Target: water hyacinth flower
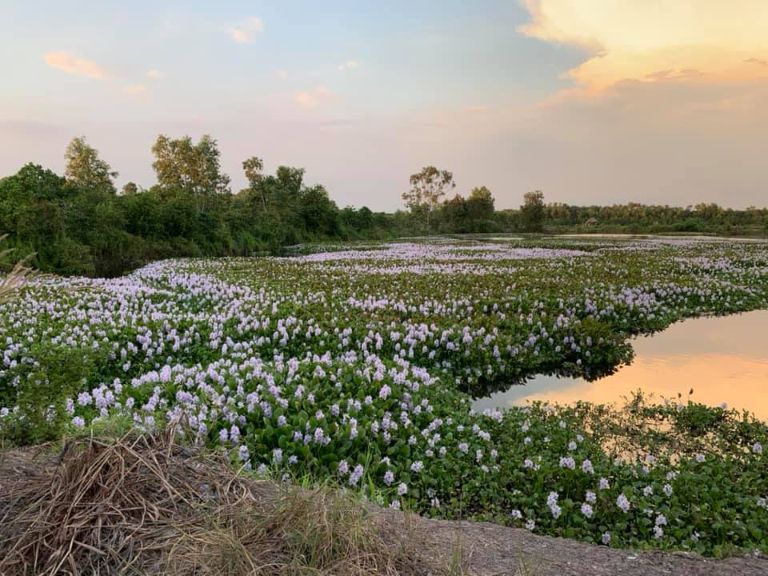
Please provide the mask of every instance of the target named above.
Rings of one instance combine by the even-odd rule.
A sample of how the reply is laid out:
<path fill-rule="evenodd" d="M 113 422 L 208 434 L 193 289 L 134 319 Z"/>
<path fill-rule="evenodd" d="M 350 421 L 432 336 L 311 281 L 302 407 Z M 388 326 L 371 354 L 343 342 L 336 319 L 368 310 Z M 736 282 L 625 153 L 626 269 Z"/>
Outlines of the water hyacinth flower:
<path fill-rule="evenodd" d="M 559 495 L 555 492 L 549 492 L 547 499 L 547 505 L 549 508 L 552 515 L 555 519 L 559 518 L 561 512 L 561 508 L 558 503 Z"/>
<path fill-rule="evenodd" d="M 402 482 L 397 486 L 397 491 L 399 496 L 403 496 L 408 493 L 408 488 L 406 484 Z"/>
<path fill-rule="evenodd" d="M 525 524 L 525 528 L 530 531 L 534 531 L 536 527 L 536 522 L 532 519 L 528 519 Z"/>
<path fill-rule="evenodd" d="M 630 507 L 630 503 L 627 497 L 622 493 L 617 497 L 616 504 L 625 514 L 629 511 Z"/>
<path fill-rule="evenodd" d="M 362 465 L 358 464 L 355 467 L 349 477 L 348 481 L 350 486 L 356 486 L 361 479 L 364 473 L 364 469 Z"/>

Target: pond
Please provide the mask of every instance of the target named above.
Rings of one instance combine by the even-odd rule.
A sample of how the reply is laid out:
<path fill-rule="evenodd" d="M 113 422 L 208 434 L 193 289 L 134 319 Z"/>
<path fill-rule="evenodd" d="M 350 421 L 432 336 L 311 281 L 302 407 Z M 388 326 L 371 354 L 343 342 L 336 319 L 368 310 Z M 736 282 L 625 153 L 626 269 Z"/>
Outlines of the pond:
<path fill-rule="evenodd" d="M 694 401 L 710 405 L 726 404 L 730 407 L 749 410 L 762 420 L 768 420 L 768 311 L 755 311 L 739 315 L 691 319 L 673 325 L 663 332 L 634 339 L 632 345 L 635 351 L 635 357 L 631 364 L 621 368 L 613 374 L 592 382 L 577 378 L 538 375 L 529 379 L 525 385 L 516 385 L 488 397 L 475 400 L 474 409 L 502 408 L 538 400 L 562 403 L 571 403 L 579 400 L 601 403 L 620 403 L 635 391 L 641 390 L 657 399 L 682 397 L 684 402 L 690 396 Z"/>

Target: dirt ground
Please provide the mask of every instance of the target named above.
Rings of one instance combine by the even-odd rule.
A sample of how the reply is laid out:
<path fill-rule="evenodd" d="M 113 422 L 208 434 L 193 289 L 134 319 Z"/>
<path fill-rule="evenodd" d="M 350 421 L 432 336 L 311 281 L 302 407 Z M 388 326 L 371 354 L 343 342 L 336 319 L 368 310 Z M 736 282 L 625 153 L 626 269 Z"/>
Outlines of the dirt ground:
<path fill-rule="evenodd" d="M 768 576 L 768 557 L 747 556 L 716 560 L 686 553 L 638 552 L 598 546 L 567 539 L 537 535 L 523 529 L 511 528 L 488 523 L 443 521 L 417 518 L 411 518 L 407 521 L 424 540 L 424 552 L 430 556 L 435 565 L 454 555 L 458 547 L 462 552 L 464 573 L 476 576 L 663 576 Z M 390 521 L 405 523 L 403 516 L 390 514 Z"/>

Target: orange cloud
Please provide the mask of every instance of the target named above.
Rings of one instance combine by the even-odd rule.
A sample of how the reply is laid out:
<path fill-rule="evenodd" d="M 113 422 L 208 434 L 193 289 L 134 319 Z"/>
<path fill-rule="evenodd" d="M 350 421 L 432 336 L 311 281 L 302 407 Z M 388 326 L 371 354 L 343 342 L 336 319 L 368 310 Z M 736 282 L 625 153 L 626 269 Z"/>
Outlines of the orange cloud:
<path fill-rule="evenodd" d="M 95 79 L 100 79 L 104 78 L 106 74 L 103 68 L 91 61 L 77 57 L 67 52 L 60 51 L 58 52 L 52 52 L 44 54 L 44 59 L 47 65 L 51 67 L 72 75 L 82 76 Z"/>
<path fill-rule="evenodd" d="M 768 66 L 760 65 L 768 60 L 768 4 L 762 0 L 677 0 L 673 2 L 624 0 L 524 0 L 532 21 L 519 29 L 522 33 L 545 41 L 574 45 L 585 49 L 590 54 L 584 63 L 568 72 L 578 85 L 592 91 L 599 92 L 624 80 L 650 82 L 673 79 L 728 80 L 735 81 L 768 79 Z"/>
<path fill-rule="evenodd" d="M 148 89 L 146 85 L 140 84 L 132 84 L 123 87 L 123 92 L 129 95 L 136 96 L 142 96 L 148 94 Z"/>
<path fill-rule="evenodd" d="M 230 37 L 235 41 L 239 43 L 251 43 L 257 34 L 263 31 L 264 27 L 262 19 L 251 17 L 228 30 Z"/>
<path fill-rule="evenodd" d="M 319 86 L 308 91 L 303 91 L 297 92 L 294 96 L 294 101 L 303 108 L 308 109 L 313 109 L 318 107 L 331 99 L 333 96 L 332 92 L 323 86 Z"/>

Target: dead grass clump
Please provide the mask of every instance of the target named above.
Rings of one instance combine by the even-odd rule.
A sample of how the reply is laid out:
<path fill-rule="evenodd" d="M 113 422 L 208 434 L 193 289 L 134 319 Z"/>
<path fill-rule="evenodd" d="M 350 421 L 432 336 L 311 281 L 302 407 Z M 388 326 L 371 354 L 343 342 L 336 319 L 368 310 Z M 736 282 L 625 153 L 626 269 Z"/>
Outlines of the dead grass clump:
<path fill-rule="evenodd" d="M 0 275 L 0 304 L 12 298 L 16 293 L 32 275 L 33 271 L 25 265 L 26 259 L 16 263 L 6 274 Z M 12 252 L 12 249 L 0 250 L 0 260 L 2 260 Z M 3 234 L 0 238 L 0 243 L 8 236 Z"/>
<path fill-rule="evenodd" d="M 197 453 L 178 445 L 167 435 L 131 435 L 109 442 L 90 439 L 71 441 L 58 457 L 29 452 L 0 460 L 0 575 L 109 574 L 239 575 L 262 574 L 296 575 L 303 574 L 365 575 L 374 574 L 428 574 L 412 552 L 409 535 L 376 520 L 376 513 L 351 497 L 323 488 L 308 490 L 289 488 L 236 475 L 222 456 Z"/>

